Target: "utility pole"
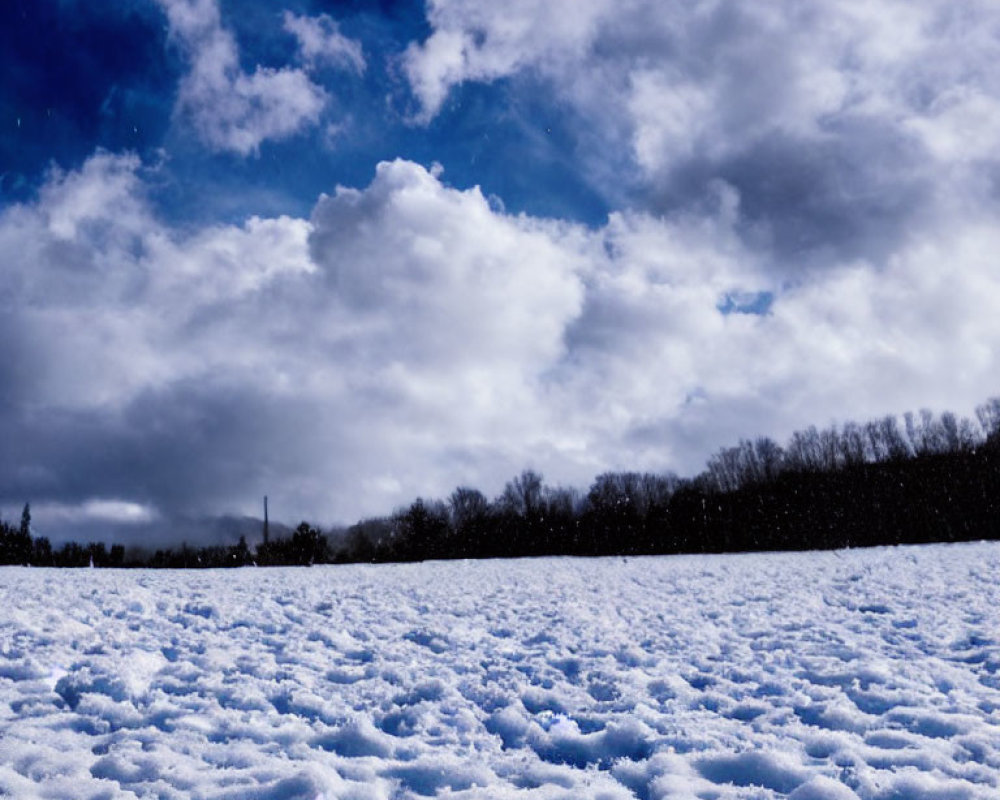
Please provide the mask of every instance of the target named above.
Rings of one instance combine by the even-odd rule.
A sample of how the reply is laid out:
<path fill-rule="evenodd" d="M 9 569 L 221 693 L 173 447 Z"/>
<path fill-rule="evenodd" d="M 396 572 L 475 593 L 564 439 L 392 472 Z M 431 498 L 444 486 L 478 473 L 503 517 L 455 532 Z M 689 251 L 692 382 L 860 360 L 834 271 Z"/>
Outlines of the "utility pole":
<path fill-rule="evenodd" d="M 268 499 L 266 495 L 264 497 L 264 511 L 263 534 L 263 542 L 266 547 L 269 541 L 269 532 L 268 509 Z"/>

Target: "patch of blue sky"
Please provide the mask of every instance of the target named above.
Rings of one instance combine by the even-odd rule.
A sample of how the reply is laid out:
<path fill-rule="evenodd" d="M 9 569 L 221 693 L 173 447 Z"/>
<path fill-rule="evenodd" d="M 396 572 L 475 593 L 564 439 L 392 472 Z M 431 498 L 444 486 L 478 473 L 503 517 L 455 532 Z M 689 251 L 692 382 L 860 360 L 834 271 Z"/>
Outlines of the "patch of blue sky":
<path fill-rule="evenodd" d="M 0 183 L 0 205 L 26 199 L 38 187 L 53 164 L 68 169 L 78 166 L 98 148 L 114 151 L 132 150 L 146 157 L 161 144 L 170 122 L 174 94 L 182 66 L 167 45 L 166 31 L 160 10 L 150 3 L 93 4 L 41 1 L 19 3 L 12 13 L 4 13 L 0 30 L 0 164 L 5 165 Z"/>
<path fill-rule="evenodd" d="M 765 315 L 770 311 L 774 301 L 774 294 L 769 291 L 759 291 L 755 292 L 743 291 L 732 291 L 724 294 L 717 304 L 717 308 L 723 315 L 738 314 Z"/>
<path fill-rule="evenodd" d="M 365 4 L 341 4 L 332 10 L 322 4 L 295 1 L 278 8 L 263 4 L 221 3 L 222 25 L 237 41 L 241 69 L 300 67 L 294 38 L 282 25 L 283 11 L 304 15 L 331 14 L 343 35 L 361 43 L 366 68 L 361 72 L 327 64 L 312 65 L 308 75 L 328 96 L 320 118 L 289 137 L 264 140 L 256 154 L 244 155 L 213 151 L 173 115 L 177 89 L 187 66 L 183 49 L 169 40 L 161 11 L 151 2 L 92 9 L 81 4 L 70 14 L 54 3 L 40 0 L 0 32 L 0 63 L 6 89 L 0 96 L 0 162 L 7 166 L 0 182 L 0 204 L 28 200 L 52 165 L 73 170 L 98 148 L 114 152 L 133 151 L 158 170 L 148 194 L 165 222 L 236 222 L 252 214 L 307 216 L 319 195 L 340 185 L 367 186 L 379 161 L 399 158 L 444 166 L 443 181 L 459 189 L 479 185 L 485 195 L 499 198 L 507 212 L 570 219 L 597 226 L 606 220 L 610 203 L 582 172 L 575 144 L 580 123 L 569 109 L 555 105 L 551 91 L 522 77 L 454 87 L 440 113 L 425 126 L 411 122 L 418 105 L 399 69 L 399 59 L 408 44 L 426 37 L 429 30 L 421 7 L 397 6 L 377 11 Z"/>

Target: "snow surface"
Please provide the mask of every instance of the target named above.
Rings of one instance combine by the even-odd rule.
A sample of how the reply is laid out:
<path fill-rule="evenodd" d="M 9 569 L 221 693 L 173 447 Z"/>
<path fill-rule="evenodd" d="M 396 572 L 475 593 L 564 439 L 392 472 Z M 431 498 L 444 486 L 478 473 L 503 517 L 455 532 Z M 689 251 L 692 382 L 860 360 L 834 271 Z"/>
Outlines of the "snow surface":
<path fill-rule="evenodd" d="M 219 798 L 243 799 L 508 798 L 883 800 L 959 800 L 1000 797 L 1000 543 L 821 553 L 583 560 L 563 559 L 239 570 L 215 572 L 1 569 L 0 578 L 0 792 L 15 798 Z"/>

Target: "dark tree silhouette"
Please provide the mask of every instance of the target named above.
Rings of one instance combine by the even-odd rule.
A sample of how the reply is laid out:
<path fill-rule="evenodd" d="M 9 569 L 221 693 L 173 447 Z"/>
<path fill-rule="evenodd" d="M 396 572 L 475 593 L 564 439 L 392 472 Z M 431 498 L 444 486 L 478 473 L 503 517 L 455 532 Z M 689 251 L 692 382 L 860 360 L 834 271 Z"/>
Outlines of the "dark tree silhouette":
<path fill-rule="evenodd" d="M 447 508 L 442 502 L 425 503 L 423 499 L 418 498 L 407 510 L 399 512 L 393 517 L 392 552 L 396 559 L 406 561 L 441 558 L 448 555 L 450 532 Z"/>
<path fill-rule="evenodd" d="M 466 487 L 458 487 L 452 493 L 448 501 L 449 521 L 453 533 L 450 553 L 451 557 L 466 557 L 485 551 L 487 547 L 487 538 L 490 532 L 490 505 L 484 494 L 477 489 Z"/>

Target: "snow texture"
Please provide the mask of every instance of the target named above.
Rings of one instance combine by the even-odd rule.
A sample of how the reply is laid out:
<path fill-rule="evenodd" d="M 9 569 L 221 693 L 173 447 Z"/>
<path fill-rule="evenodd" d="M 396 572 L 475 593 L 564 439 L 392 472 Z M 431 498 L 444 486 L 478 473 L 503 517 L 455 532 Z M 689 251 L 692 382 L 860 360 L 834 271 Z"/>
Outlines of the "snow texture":
<path fill-rule="evenodd" d="M 216 800 L 384 800 L 389 798 L 663 800 L 983 800 L 1000 796 L 1000 543 L 802 554 L 539 560 L 340 566 L 207 572 L 1 569 L 0 582 L 0 795 L 18 798 L 212 798 Z"/>

